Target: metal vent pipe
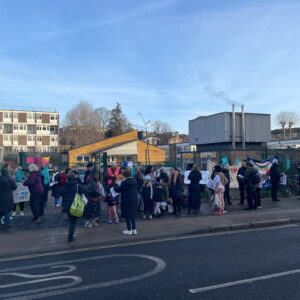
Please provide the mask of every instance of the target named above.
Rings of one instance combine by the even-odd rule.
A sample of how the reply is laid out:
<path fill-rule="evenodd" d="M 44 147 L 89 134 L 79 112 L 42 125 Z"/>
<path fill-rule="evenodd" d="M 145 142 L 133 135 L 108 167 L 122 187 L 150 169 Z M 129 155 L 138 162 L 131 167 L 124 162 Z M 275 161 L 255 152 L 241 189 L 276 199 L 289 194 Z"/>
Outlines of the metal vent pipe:
<path fill-rule="evenodd" d="M 235 106 L 236 105 L 232 104 L 232 148 L 233 150 L 236 149 L 236 121 L 235 110 Z"/>
<path fill-rule="evenodd" d="M 245 150 L 246 148 L 246 133 L 245 118 L 244 105 L 242 105 L 241 108 L 241 115 L 242 119 L 241 117 L 242 133 L 242 149 Z"/>

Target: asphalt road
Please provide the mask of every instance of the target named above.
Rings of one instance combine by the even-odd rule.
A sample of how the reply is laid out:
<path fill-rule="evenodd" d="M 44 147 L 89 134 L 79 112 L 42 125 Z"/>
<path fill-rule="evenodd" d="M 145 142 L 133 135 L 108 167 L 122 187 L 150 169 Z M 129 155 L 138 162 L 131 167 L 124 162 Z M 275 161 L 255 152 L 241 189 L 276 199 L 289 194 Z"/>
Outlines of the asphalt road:
<path fill-rule="evenodd" d="M 294 226 L 281 228 L 247 231 L 236 233 L 229 233 L 198 237 L 192 237 L 126 246 L 116 246 L 108 248 L 99 248 L 91 250 L 84 249 L 60 253 L 37 254 L 26 258 L 0 259 L 0 299 L 104 299 L 211 299 L 300 299 L 300 227 Z"/>

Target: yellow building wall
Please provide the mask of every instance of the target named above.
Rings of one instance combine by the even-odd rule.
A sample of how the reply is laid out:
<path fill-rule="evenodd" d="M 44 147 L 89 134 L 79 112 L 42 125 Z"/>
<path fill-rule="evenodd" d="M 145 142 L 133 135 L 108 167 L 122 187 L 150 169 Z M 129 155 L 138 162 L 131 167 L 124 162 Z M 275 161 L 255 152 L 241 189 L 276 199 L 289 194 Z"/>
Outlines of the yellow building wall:
<path fill-rule="evenodd" d="M 149 148 L 150 164 L 164 164 L 165 162 L 165 152 L 164 150 L 149 144 Z M 139 141 L 138 142 L 138 162 L 139 162 L 143 165 L 147 164 L 146 163 L 146 159 L 147 145 L 145 142 Z"/>
<path fill-rule="evenodd" d="M 72 166 L 77 164 L 77 156 L 87 155 L 91 155 L 93 153 L 111 146 L 114 146 L 121 143 L 138 139 L 138 131 L 132 131 L 121 135 L 110 138 L 105 139 L 95 143 L 86 145 L 69 151 L 69 165 Z"/>

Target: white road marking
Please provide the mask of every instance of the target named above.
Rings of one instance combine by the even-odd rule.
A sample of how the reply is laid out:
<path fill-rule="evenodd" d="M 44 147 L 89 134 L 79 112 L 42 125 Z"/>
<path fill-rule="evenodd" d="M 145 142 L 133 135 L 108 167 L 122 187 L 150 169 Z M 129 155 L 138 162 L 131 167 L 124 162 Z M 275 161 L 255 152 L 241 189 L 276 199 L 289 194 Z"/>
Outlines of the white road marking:
<path fill-rule="evenodd" d="M 223 232 L 202 234 L 198 234 L 187 236 L 179 236 L 175 237 L 163 238 L 148 240 L 124 243 L 106 245 L 104 246 L 96 246 L 80 248 L 79 249 L 67 250 L 55 251 L 43 253 L 38 253 L 18 256 L 0 259 L 0 263 L 5 262 L 19 260 L 34 258 L 61 255 L 71 253 L 77 253 L 93 251 L 98 250 L 118 248 L 131 246 L 135 246 L 149 244 L 165 242 L 170 241 L 183 240 L 209 237 L 216 236 L 230 235 L 249 232 L 264 231 L 276 230 L 285 228 L 298 227 L 298 225 L 294 224 L 287 225 L 277 226 L 265 228 L 257 228 L 244 230 L 230 231 Z"/>
<path fill-rule="evenodd" d="M 11 299 L 17 300 L 36 299 L 60 295 L 77 292 L 84 291 L 91 289 L 98 289 L 103 288 L 141 280 L 155 275 L 163 271 L 166 267 L 166 263 L 161 259 L 157 257 L 145 255 L 135 254 L 117 254 L 113 255 L 108 255 L 92 257 L 85 258 L 72 260 L 61 262 L 41 264 L 16 268 L 6 269 L 0 270 L 0 274 L 6 274 L 13 271 L 27 270 L 37 268 L 47 267 L 51 266 L 52 267 L 60 265 L 60 264 L 82 262 L 111 258 L 122 257 L 136 257 L 146 259 L 152 261 L 156 264 L 155 268 L 150 271 L 140 275 L 119 279 L 107 282 L 102 282 L 76 287 L 71 288 L 66 285 L 62 285 L 54 287 L 49 287 L 18 292 L 1 295 L 0 294 L 0 298 Z M 52 281 L 58 278 L 57 277 L 53 277 Z M 65 279 L 64 276 L 61 276 L 62 279 Z M 41 279 L 41 281 L 47 279 Z M 82 280 L 79 276 L 78 278 Z M 37 281 L 33 282 L 36 283 Z"/>
<path fill-rule="evenodd" d="M 215 285 L 199 288 L 194 289 L 190 289 L 189 291 L 194 294 L 209 291 L 226 288 L 239 285 L 245 284 L 249 284 L 260 281 L 272 279 L 286 276 L 293 275 L 299 273 L 300 273 L 300 269 L 295 269 L 297 270 L 293 270 L 284 272 L 276 273 L 269 275 L 251 278 L 236 281 Z"/>

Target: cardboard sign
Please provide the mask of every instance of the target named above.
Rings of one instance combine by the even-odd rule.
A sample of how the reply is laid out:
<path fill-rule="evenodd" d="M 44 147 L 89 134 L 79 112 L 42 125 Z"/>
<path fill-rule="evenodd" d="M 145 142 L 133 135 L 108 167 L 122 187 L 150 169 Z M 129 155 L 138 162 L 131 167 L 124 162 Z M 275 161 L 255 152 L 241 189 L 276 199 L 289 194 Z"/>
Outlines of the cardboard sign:
<path fill-rule="evenodd" d="M 17 183 L 17 188 L 14 192 L 13 190 L 14 203 L 27 202 L 28 202 L 30 197 L 30 193 L 28 187 L 22 185 L 24 184 L 21 183 Z"/>

